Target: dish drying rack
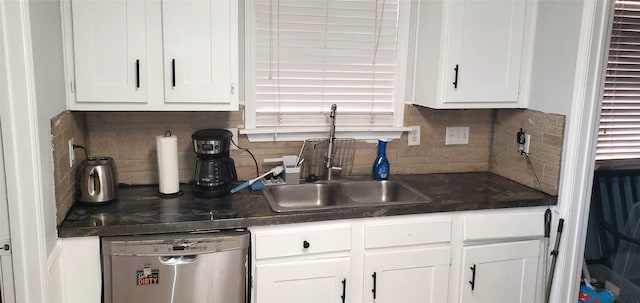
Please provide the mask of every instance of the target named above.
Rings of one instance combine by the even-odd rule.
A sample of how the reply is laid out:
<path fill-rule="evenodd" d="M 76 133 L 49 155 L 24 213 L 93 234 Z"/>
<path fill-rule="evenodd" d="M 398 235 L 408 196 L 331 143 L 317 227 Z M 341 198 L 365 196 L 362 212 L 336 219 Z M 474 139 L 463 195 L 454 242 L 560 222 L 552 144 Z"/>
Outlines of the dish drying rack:
<path fill-rule="evenodd" d="M 301 157 L 304 161 L 301 168 L 301 176 L 304 180 L 311 175 L 315 175 L 321 179 L 326 179 L 327 173 L 326 162 L 329 140 L 325 138 L 313 138 L 305 140 L 302 150 Z M 334 141 L 334 148 L 333 167 L 340 167 L 341 169 L 333 171 L 333 176 L 345 177 L 350 175 L 353 167 L 353 161 L 354 157 L 356 140 L 352 138 L 336 138 Z"/>

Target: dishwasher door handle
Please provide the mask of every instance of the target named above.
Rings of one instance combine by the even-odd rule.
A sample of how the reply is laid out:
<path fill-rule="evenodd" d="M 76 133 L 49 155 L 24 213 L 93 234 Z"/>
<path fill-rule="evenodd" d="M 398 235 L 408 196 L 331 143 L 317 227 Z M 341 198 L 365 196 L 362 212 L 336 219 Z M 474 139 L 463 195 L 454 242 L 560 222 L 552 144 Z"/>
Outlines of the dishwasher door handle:
<path fill-rule="evenodd" d="M 159 257 L 159 260 L 161 264 L 166 265 L 177 265 L 193 263 L 197 260 L 197 255 L 185 255 L 181 256 L 163 256 Z"/>

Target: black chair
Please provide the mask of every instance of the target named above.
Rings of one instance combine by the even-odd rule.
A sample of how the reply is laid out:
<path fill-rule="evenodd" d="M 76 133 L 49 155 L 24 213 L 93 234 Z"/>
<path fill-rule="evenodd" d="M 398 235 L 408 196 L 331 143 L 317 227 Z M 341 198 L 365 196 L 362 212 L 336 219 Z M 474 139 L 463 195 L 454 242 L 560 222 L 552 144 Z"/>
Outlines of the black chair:
<path fill-rule="evenodd" d="M 635 205 L 640 199 L 640 165 L 631 165 L 617 166 L 603 166 L 595 170 L 591 204 L 590 225 L 587 247 L 599 246 L 599 262 L 610 268 L 614 265 L 615 259 L 619 252 L 621 243 L 633 246 L 640 245 L 640 239 L 636 236 L 625 231 L 630 214 Z M 593 264 L 593 252 L 591 256 L 586 255 L 587 260 Z M 593 229 L 597 229 L 597 235 L 593 234 Z M 594 241 L 598 242 L 595 246 Z"/>

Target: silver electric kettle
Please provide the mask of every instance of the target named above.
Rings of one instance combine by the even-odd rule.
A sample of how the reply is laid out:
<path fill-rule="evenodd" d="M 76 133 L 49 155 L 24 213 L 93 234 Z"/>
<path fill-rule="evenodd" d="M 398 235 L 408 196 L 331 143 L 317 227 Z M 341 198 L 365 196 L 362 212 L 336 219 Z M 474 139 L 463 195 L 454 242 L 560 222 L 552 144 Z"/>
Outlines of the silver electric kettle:
<path fill-rule="evenodd" d="M 116 173 L 113 159 L 109 157 L 90 157 L 82 162 L 77 169 L 76 174 L 76 201 L 88 204 L 100 204 L 109 202 L 117 198 L 116 185 Z"/>

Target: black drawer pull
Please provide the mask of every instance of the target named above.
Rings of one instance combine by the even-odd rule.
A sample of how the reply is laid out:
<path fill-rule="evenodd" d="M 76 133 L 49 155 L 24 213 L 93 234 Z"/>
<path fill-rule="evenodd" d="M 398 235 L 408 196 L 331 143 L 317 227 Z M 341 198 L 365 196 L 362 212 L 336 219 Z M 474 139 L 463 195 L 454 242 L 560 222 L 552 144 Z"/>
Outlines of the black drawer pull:
<path fill-rule="evenodd" d="M 457 63 L 454 69 L 455 73 L 455 78 L 453 84 L 454 88 L 457 88 L 458 84 L 458 80 L 459 66 Z"/>
<path fill-rule="evenodd" d="M 374 301 L 376 298 L 376 293 L 377 275 L 375 271 L 372 275 L 373 282 L 373 286 L 372 291 Z"/>
<path fill-rule="evenodd" d="M 176 85 L 176 72 L 175 63 L 175 59 L 172 59 L 172 87 L 175 87 Z"/>
<path fill-rule="evenodd" d="M 310 247 L 310 243 L 308 241 L 304 240 L 303 243 L 303 247 L 304 249 L 308 249 Z"/>
<path fill-rule="evenodd" d="M 471 285 L 471 290 L 473 291 L 475 287 L 476 268 L 476 267 L 475 263 L 471 268 L 470 266 L 470 268 L 472 272 L 472 278 L 470 282 L 469 280 L 470 287 Z"/>
<path fill-rule="evenodd" d="M 136 88 L 140 88 L 140 60 L 136 60 Z"/>

